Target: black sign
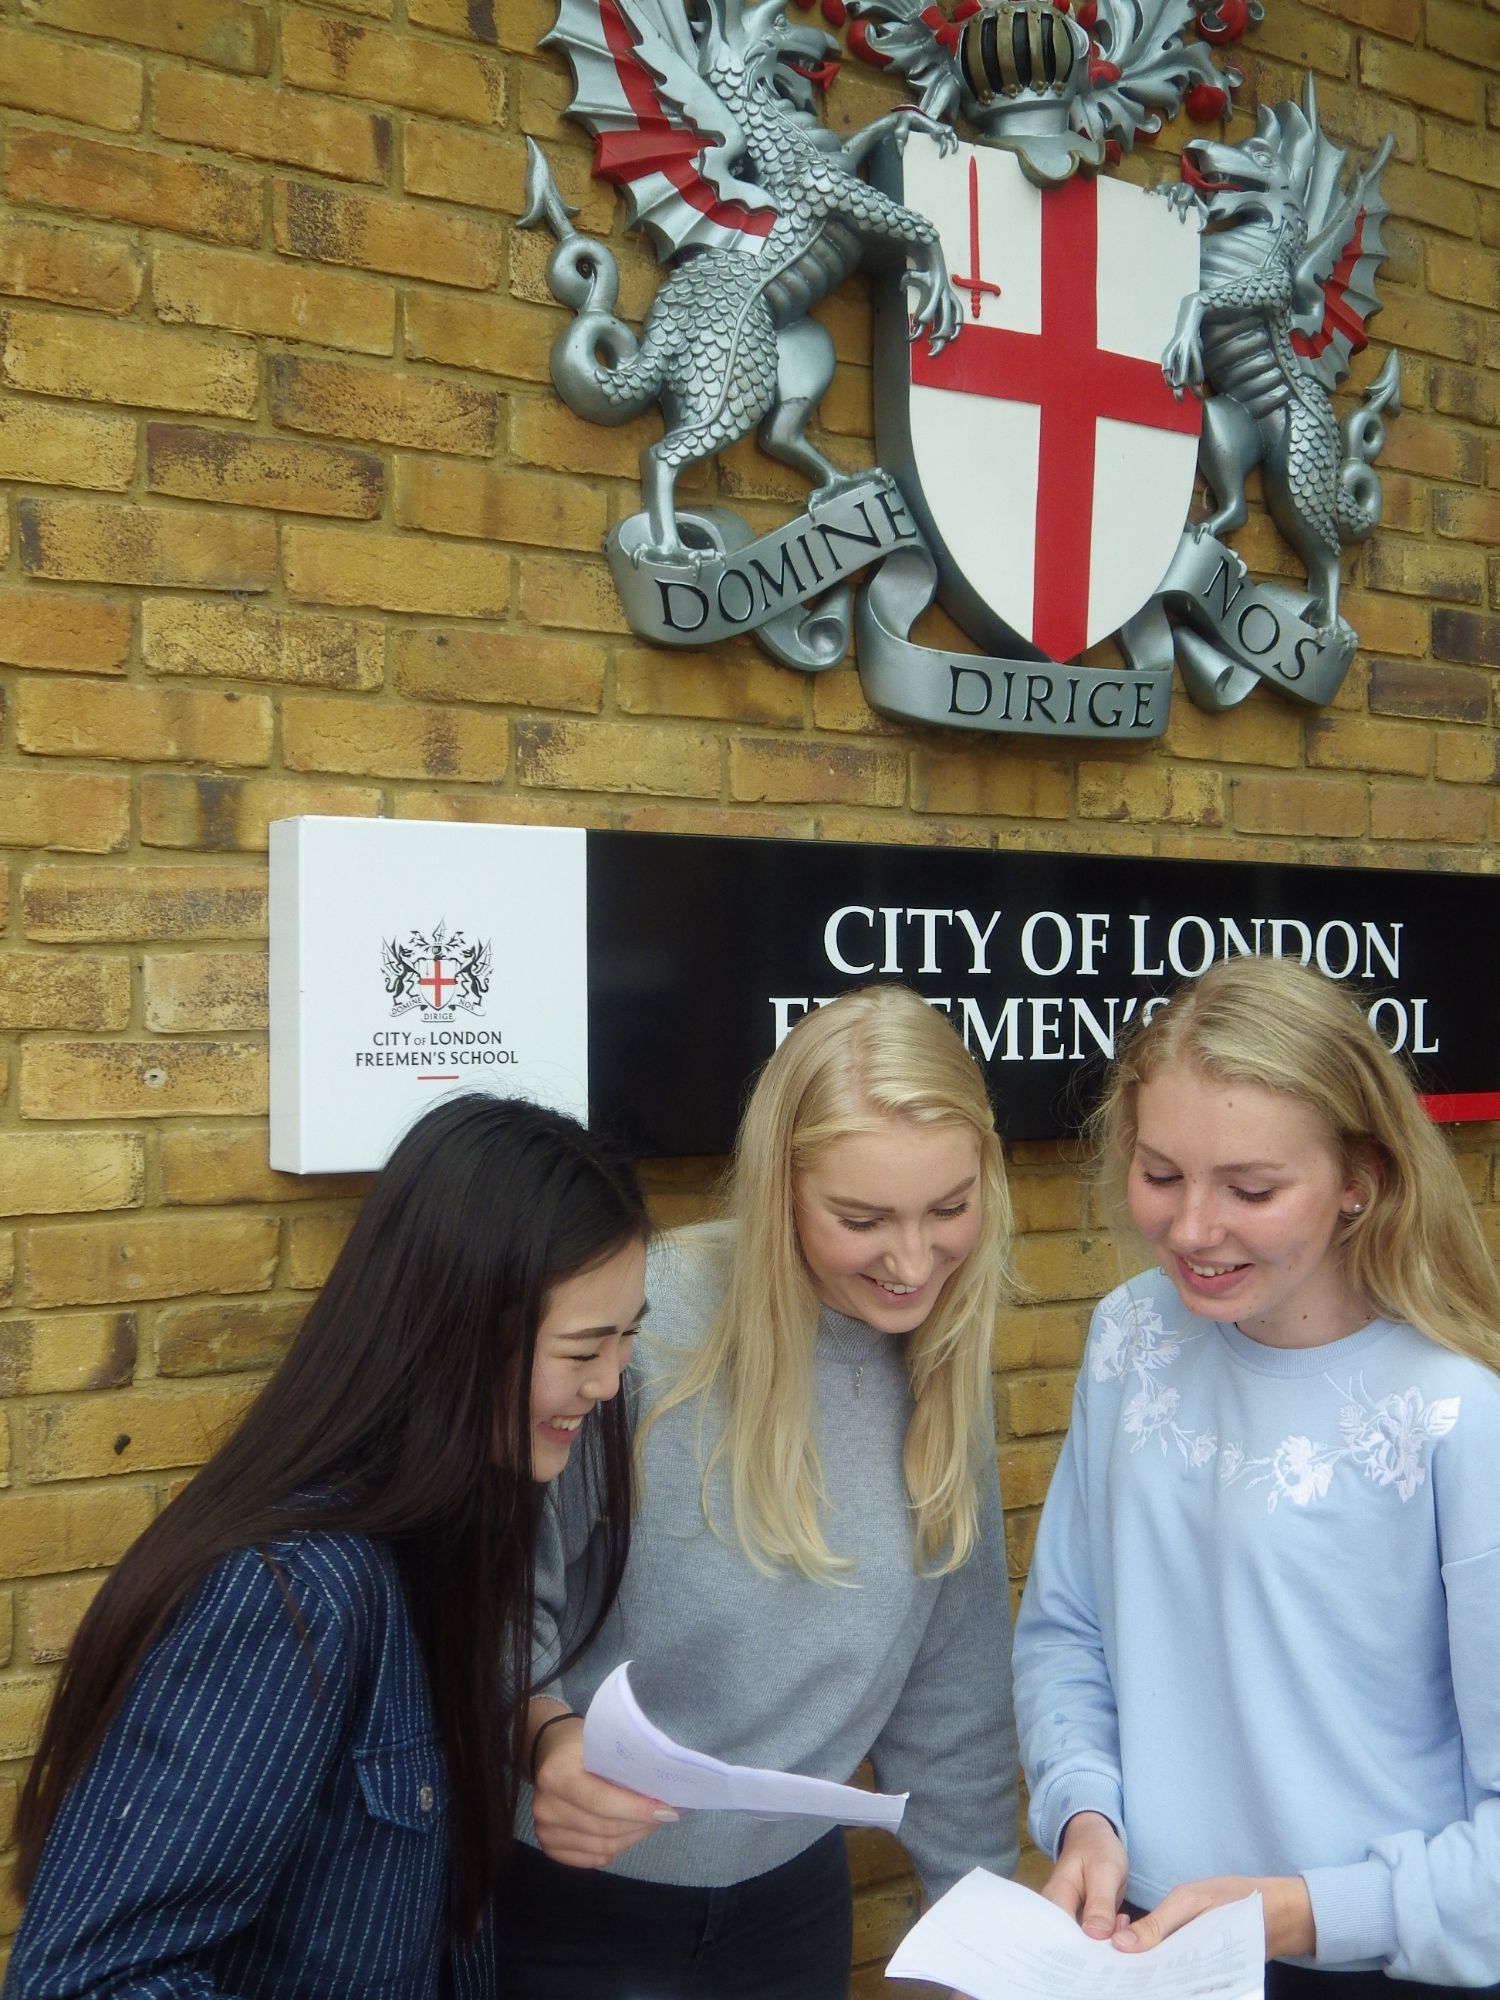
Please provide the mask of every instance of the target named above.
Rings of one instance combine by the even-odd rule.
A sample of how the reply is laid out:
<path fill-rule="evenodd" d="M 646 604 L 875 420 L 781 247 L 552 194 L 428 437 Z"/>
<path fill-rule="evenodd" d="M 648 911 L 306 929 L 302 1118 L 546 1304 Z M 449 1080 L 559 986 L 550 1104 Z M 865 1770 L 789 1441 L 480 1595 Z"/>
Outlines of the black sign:
<path fill-rule="evenodd" d="M 588 1031 L 590 1090 L 595 1112 L 648 1155 L 721 1154 L 730 1148 L 747 1084 L 792 1022 L 817 1002 L 874 979 L 899 979 L 945 1010 L 986 1067 L 1002 1128 L 1010 1138 L 1048 1138 L 1077 1131 L 1116 1042 L 1171 988 L 1235 952 L 1291 956 L 1312 964 L 1354 989 L 1385 1041 L 1408 1057 L 1435 1118 L 1500 1118 L 1500 1058 L 1492 1005 L 1500 969 L 1500 887 L 1492 877 L 1338 868 L 1314 868 L 592 832 L 587 835 Z"/>

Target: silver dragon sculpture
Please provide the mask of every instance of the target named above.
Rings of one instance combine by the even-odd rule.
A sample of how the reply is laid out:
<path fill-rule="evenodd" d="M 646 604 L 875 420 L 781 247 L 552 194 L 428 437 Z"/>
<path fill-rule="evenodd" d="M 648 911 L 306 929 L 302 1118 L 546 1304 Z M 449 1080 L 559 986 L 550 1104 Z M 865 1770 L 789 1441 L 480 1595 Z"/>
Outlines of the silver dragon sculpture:
<path fill-rule="evenodd" d="M 1379 226 L 1389 211 L 1377 184 L 1392 145 L 1388 138 L 1346 190 L 1340 185 L 1347 155 L 1321 132 L 1311 78 L 1301 106 L 1287 101 L 1260 111 L 1255 135 L 1237 146 L 1196 138 L 1184 146 L 1184 180 L 1167 191 L 1179 205 L 1202 207 L 1205 223 L 1199 289 L 1184 299 L 1162 369 L 1178 392 L 1207 384 L 1199 464 L 1215 500 L 1215 511 L 1192 531 L 1198 539 L 1232 532 L 1247 520 L 1246 478 L 1259 465 L 1270 513 L 1306 565 L 1312 596 L 1309 620 L 1330 635 L 1338 623 L 1341 550 L 1369 536 L 1381 517 L 1381 491 L 1371 463 L 1383 444 L 1382 412 L 1399 409 L 1399 364 L 1392 351 L 1358 407 L 1337 420 L 1331 398 L 1365 341 L 1364 321 L 1377 307 L 1372 282 L 1385 253 Z"/>
<path fill-rule="evenodd" d="M 673 264 L 650 305 L 639 340 L 616 314 L 617 268 L 608 247 L 576 231 L 540 150 L 531 142 L 525 227 L 546 223 L 559 241 L 548 263 L 549 288 L 578 315 L 551 351 L 553 386 L 575 414 L 606 424 L 622 422 L 657 403 L 666 433 L 642 453 L 642 485 L 649 533 L 632 546 L 633 562 L 694 564 L 708 551 L 684 539 L 674 494 L 680 473 L 758 428 L 762 448 L 813 480 L 812 509 L 869 475 L 846 476 L 807 438 L 807 424 L 835 371 L 833 340 L 810 310 L 873 251 L 907 260 L 913 339 L 925 334 L 935 352 L 958 332 L 962 318 L 934 225 L 860 178 L 859 166 L 880 141 L 920 129 L 951 149 L 957 137 L 937 119 L 909 106 L 885 115 L 843 141 L 819 124 L 814 103 L 838 48 L 829 35 L 784 17 L 785 0 L 615 0 L 561 0 L 557 25 L 544 40 L 564 50 L 576 80 L 571 112 L 596 138 L 596 169 L 623 187 L 633 223 L 646 228 Z"/>

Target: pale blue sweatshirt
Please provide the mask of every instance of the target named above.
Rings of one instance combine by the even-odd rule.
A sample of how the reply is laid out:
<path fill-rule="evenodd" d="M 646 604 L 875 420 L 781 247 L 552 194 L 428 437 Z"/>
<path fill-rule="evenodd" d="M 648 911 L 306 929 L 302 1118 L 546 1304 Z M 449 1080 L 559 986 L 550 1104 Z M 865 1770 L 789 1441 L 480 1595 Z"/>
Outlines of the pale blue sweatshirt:
<path fill-rule="evenodd" d="M 1276 1349 L 1185 1311 L 1165 1274 L 1153 1270 L 1114 1290 L 1095 1311 L 1066 1443 L 1047 1499 L 1015 1641 L 1015 1688 L 1034 1839 L 1053 1855 L 1071 1814 L 1093 1808 L 1121 1827 L 1130 1857 L 1129 1900 L 1150 1907 L 1177 1883 L 1225 1873 L 1302 1874 L 1310 1891 L 1321 1968 L 1381 1967 L 1396 1977 L 1459 1986 L 1500 1982 L 1500 1377 L 1403 1325 L 1381 1320 L 1315 1349 Z"/>

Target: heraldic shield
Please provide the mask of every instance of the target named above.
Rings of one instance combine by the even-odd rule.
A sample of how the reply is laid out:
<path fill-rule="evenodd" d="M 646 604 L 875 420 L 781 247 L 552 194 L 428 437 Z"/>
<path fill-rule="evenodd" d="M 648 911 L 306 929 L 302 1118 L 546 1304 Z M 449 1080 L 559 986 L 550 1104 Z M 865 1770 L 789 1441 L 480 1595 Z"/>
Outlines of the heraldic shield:
<path fill-rule="evenodd" d="M 1012 150 L 966 144 L 948 150 L 914 133 L 901 153 L 885 148 L 878 177 L 889 192 L 935 222 L 965 317 L 960 334 L 937 354 L 910 338 L 904 298 L 895 276 L 887 279 L 877 313 L 877 439 L 880 462 L 895 474 L 937 560 L 940 600 L 973 639 L 1003 657 L 1067 662 L 1123 625 L 1152 599 L 1178 548 L 1191 501 L 1201 420 L 1199 398 L 1173 392 L 1161 369 L 1181 303 L 1199 285 L 1200 216 L 1125 181 L 1080 175 L 1052 188 L 1035 185 Z"/>

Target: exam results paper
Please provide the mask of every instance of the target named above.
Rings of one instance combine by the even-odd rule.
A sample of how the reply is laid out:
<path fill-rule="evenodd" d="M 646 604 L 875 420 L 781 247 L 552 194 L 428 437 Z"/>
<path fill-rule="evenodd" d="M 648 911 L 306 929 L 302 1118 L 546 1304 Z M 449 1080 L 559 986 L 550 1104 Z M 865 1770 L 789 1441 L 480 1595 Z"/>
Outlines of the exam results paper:
<path fill-rule="evenodd" d="M 1034 1891 L 976 1868 L 938 1900 L 908 1933 L 887 1965 L 887 1977 L 921 1979 L 944 1985 L 974 2000 L 1260 2000 L 1264 1990 L 1264 1927 L 1259 1893 L 1196 1917 L 1147 1953 L 1129 1954 L 1085 1935 L 1074 1921 Z"/>

